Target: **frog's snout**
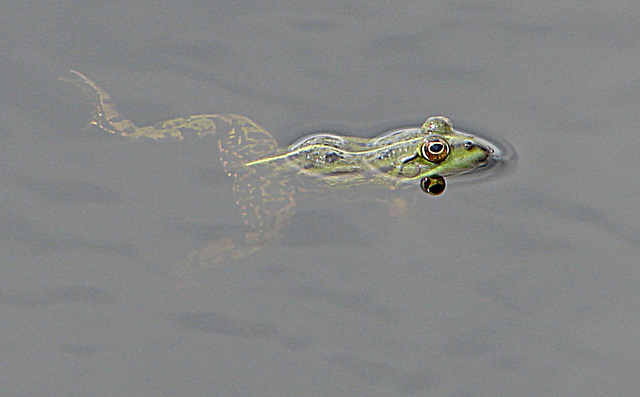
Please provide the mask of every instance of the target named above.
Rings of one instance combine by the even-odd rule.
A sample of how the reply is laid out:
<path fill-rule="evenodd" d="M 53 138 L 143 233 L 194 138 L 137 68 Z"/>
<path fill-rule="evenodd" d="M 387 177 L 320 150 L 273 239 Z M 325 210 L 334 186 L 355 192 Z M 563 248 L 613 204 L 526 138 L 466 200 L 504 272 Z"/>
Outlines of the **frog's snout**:
<path fill-rule="evenodd" d="M 470 151 L 477 148 L 486 153 L 490 155 L 493 151 L 493 150 L 490 145 L 486 144 L 485 142 L 477 141 L 476 142 L 469 140 L 463 142 L 462 146 L 465 150 Z"/>
<path fill-rule="evenodd" d="M 486 154 L 487 157 L 493 157 L 500 154 L 498 149 L 495 145 L 483 139 L 476 139 L 474 140 L 468 140 L 463 143 L 463 147 L 467 150 L 470 151 L 474 149 L 478 149 Z"/>

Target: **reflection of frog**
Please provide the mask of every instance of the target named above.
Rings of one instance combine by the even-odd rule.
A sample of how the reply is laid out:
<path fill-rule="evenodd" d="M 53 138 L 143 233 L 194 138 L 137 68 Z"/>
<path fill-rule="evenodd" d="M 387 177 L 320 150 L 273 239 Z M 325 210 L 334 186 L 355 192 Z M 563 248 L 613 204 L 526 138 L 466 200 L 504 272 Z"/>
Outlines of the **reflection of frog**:
<path fill-rule="evenodd" d="M 250 228 L 244 237 L 253 246 L 275 239 L 294 213 L 296 195 L 314 193 L 322 189 L 349 188 L 364 186 L 387 189 L 418 185 L 428 194 L 437 195 L 445 190 L 445 178 L 474 171 L 486 165 L 499 151 L 495 145 L 478 137 L 454 130 L 449 119 L 442 116 L 429 117 L 421 127 L 395 129 L 372 139 L 323 133 L 308 136 L 287 147 L 279 147 L 273 136 L 247 117 L 233 114 L 196 115 L 168 120 L 144 127 L 138 127 L 119 113 L 109 94 L 81 73 L 72 70 L 73 78 L 60 78 L 79 87 L 92 99 L 94 106 L 92 124 L 106 131 L 132 139 L 149 138 L 160 141 L 177 141 L 194 136 L 216 135 L 219 147 L 221 162 L 228 175 L 234 178 L 234 194 L 245 224 Z M 240 251 L 230 247 L 237 256 Z M 300 179 L 306 179 L 309 183 L 301 183 Z"/>

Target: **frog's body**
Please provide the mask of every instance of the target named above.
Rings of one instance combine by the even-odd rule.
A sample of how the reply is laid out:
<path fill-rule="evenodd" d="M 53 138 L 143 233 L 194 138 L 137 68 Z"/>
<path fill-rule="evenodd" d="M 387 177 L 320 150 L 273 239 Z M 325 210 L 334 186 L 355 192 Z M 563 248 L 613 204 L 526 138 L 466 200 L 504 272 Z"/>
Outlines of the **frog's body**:
<path fill-rule="evenodd" d="M 151 126 L 139 127 L 129 120 L 122 117 L 108 93 L 79 72 L 72 71 L 74 78 L 62 78 L 81 88 L 94 101 L 94 114 L 91 123 L 106 131 L 133 139 L 147 138 L 162 141 L 177 141 L 194 136 L 215 135 L 218 140 L 221 162 L 228 175 L 234 178 L 234 191 L 236 200 L 242 211 L 244 221 L 250 229 L 246 239 L 262 241 L 274 239 L 293 213 L 296 195 L 317 187 L 332 188 L 362 186 L 391 189 L 419 184 L 426 193 L 439 194 L 444 190 L 444 178 L 476 170 L 484 166 L 496 151 L 496 147 L 483 139 L 454 130 L 449 120 L 442 116 L 429 117 L 421 127 L 397 129 L 371 139 L 322 133 L 308 136 L 287 147 L 279 147 L 273 137 L 262 127 L 246 117 L 234 114 L 220 114 L 198 115 L 164 121 Z M 310 177 L 316 182 L 302 186 L 298 179 Z"/>

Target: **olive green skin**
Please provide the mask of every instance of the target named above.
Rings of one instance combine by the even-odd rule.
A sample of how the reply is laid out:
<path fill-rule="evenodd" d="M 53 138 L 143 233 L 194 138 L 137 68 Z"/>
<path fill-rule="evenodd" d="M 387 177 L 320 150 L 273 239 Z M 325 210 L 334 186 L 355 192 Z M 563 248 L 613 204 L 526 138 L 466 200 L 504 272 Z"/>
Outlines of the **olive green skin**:
<path fill-rule="evenodd" d="M 150 126 L 139 127 L 119 113 L 109 94 L 95 83 L 79 72 L 72 71 L 72 78 L 60 78 L 78 87 L 93 101 L 93 117 L 90 123 L 106 131 L 135 140 L 146 138 L 161 141 L 179 141 L 193 137 L 213 136 L 217 138 L 221 161 L 226 173 L 234 179 L 234 194 L 248 228 L 247 240 L 265 241 L 275 238 L 293 215 L 296 195 L 324 188 L 350 188 L 362 186 L 387 189 L 419 185 L 425 192 L 435 195 L 442 193 L 445 187 L 444 178 L 471 172 L 483 167 L 497 151 L 496 146 L 481 138 L 455 130 L 449 119 L 443 116 L 429 117 L 421 127 L 395 129 L 374 138 L 363 138 L 324 133 L 310 135 L 287 147 L 279 147 L 274 138 L 262 127 L 245 116 L 230 114 L 197 115 L 163 121 Z M 432 148 L 439 153 L 431 153 Z"/>
<path fill-rule="evenodd" d="M 427 119 L 421 127 L 397 129 L 372 139 L 328 134 L 312 134 L 285 148 L 243 165 L 256 169 L 262 167 L 269 169 L 273 175 L 284 174 L 294 174 L 319 178 L 319 182 L 336 187 L 373 186 L 392 189 L 410 184 L 416 185 L 422 178 L 437 176 L 451 176 L 474 170 L 486 162 L 495 151 L 490 143 L 477 137 L 454 130 L 449 119 L 443 116 L 434 116 Z M 448 143 L 449 153 L 444 160 L 436 162 L 428 160 L 422 153 L 423 144 L 433 137 L 444 139 Z"/>

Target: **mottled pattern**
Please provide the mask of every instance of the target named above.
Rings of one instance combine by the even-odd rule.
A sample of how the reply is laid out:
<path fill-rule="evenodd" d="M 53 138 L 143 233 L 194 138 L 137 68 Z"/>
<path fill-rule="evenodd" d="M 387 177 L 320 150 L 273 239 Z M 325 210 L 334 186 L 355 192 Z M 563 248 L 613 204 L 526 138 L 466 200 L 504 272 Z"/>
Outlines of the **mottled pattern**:
<path fill-rule="evenodd" d="M 481 140 L 473 136 L 455 131 L 446 116 L 429 117 L 422 127 L 403 128 L 391 131 L 372 139 L 323 133 L 316 134 L 303 138 L 287 148 L 245 164 L 251 168 L 268 167 L 274 170 L 273 175 L 291 175 L 313 177 L 320 182 L 333 187 L 341 186 L 350 188 L 360 186 L 376 187 L 382 189 L 394 189 L 404 186 L 418 185 L 423 178 L 439 175 L 443 177 L 456 175 L 479 167 L 488 160 L 492 152 L 488 145 L 481 144 Z"/>
<path fill-rule="evenodd" d="M 480 168 L 487 162 L 494 150 L 492 145 L 476 137 L 454 130 L 449 119 L 442 116 L 429 117 L 421 127 L 395 129 L 373 139 L 319 133 L 303 138 L 288 147 L 278 148 L 276 141 L 265 129 L 246 117 L 234 114 L 219 114 L 197 115 L 163 121 L 150 126 L 139 127 L 119 113 L 109 94 L 79 72 L 71 71 L 73 78 L 61 78 L 80 88 L 93 102 L 93 116 L 90 123 L 106 131 L 135 140 L 145 138 L 160 141 L 177 141 L 209 135 L 217 137 L 221 161 L 226 173 L 234 179 L 233 192 L 247 228 L 246 240 L 257 244 L 276 239 L 281 229 L 287 225 L 294 212 L 296 192 L 312 193 L 310 186 L 299 187 L 297 180 L 303 177 L 317 181 L 321 185 L 336 187 L 351 187 L 363 186 L 387 189 L 395 189 L 402 186 L 420 185 L 423 191 L 433 195 L 441 194 L 445 188 L 444 178 Z"/>
<path fill-rule="evenodd" d="M 247 235 L 253 240 L 269 240 L 276 237 L 280 229 L 286 225 L 293 212 L 295 190 L 289 178 L 276 179 L 271 175 L 259 174 L 257 169 L 245 166 L 247 162 L 252 161 L 273 152 L 277 149 L 277 142 L 266 130 L 248 118 L 240 115 L 226 114 L 196 115 L 162 121 L 151 126 L 139 127 L 120 114 L 109 94 L 81 73 L 72 70 L 73 78 L 60 78 L 78 87 L 91 98 L 94 107 L 92 119 L 90 123 L 108 132 L 135 140 L 146 138 L 158 141 L 176 141 L 208 135 L 217 135 L 221 162 L 227 174 L 234 178 L 234 195 L 242 214 L 244 223 L 253 231 Z"/>

